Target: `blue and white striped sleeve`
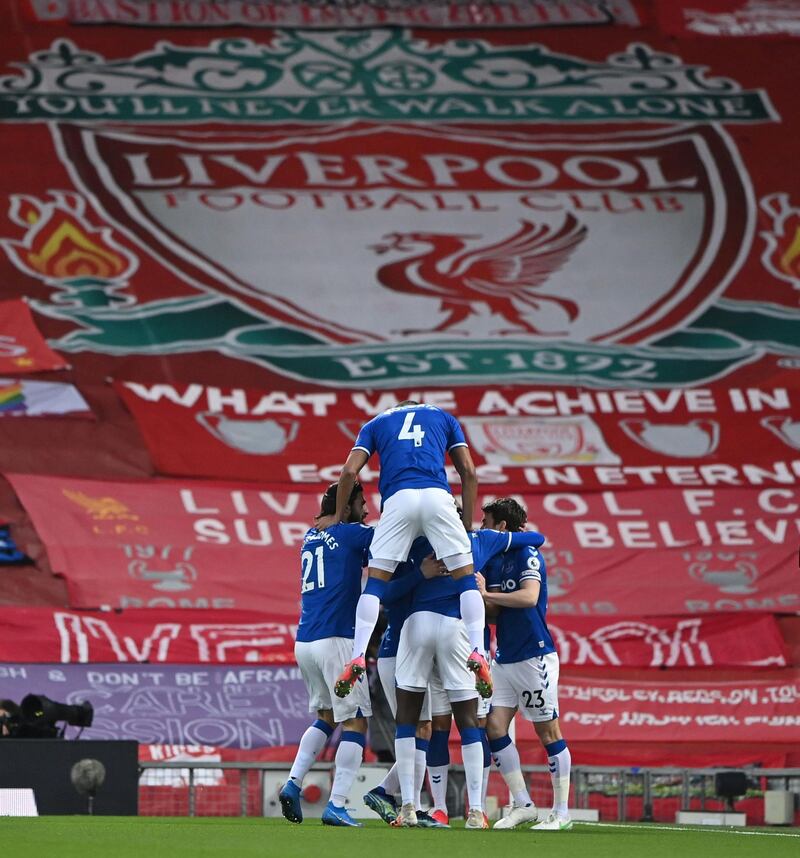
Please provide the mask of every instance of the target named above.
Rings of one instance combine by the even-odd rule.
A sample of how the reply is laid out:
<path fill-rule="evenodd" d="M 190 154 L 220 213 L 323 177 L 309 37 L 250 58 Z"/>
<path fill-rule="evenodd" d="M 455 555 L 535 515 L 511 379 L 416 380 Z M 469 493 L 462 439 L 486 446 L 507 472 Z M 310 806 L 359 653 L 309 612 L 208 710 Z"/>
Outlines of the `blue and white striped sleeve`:
<path fill-rule="evenodd" d="M 361 429 L 357 437 L 354 445 L 352 449 L 357 449 L 362 450 L 370 457 L 375 451 L 373 428 L 373 421 L 368 421 Z"/>
<path fill-rule="evenodd" d="M 447 448 L 448 452 L 457 447 L 468 447 L 468 445 L 462 428 L 457 419 L 452 415 L 447 413 L 449 425 Z"/>

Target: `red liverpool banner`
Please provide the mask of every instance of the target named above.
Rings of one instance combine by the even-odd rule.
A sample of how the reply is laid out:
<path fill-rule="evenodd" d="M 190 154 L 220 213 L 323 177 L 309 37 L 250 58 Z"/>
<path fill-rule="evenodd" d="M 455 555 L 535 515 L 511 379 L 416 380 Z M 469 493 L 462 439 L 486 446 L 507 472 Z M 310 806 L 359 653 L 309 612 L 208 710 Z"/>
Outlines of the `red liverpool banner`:
<path fill-rule="evenodd" d="M 751 674 L 738 681 L 683 681 L 643 682 L 570 676 L 559 683 L 560 718 L 565 734 L 576 741 L 657 742 L 753 742 L 755 737 L 762 743 L 784 742 L 796 745 L 800 721 L 800 671 L 787 671 L 784 676 L 763 679 Z M 522 741 L 536 738 L 531 722 L 517 719 L 518 738 Z"/>
<path fill-rule="evenodd" d="M 115 380 L 114 386 L 137 421 L 157 471 L 163 474 L 321 486 L 335 480 L 362 423 L 408 397 L 452 410 L 462 421 L 483 486 L 499 492 L 549 491 L 564 484 L 588 489 L 734 485 L 793 484 L 800 481 L 800 389 L 789 373 L 775 373 L 773 385 L 734 387 L 715 385 L 697 388 L 588 390 L 583 388 L 468 387 L 376 392 L 337 390 L 308 386 L 272 375 L 268 388 L 257 389 Z"/>
<path fill-rule="evenodd" d="M 296 625 L 286 623 L 285 618 L 248 611 L 216 611 L 207 619 L 195 610 L 155 610 L 137 609 L 124 612 L 74 611 L 45 608 L 0 608 L 0 625 L 6 631 L 0 646 L 0 661 L 60 663 L 104 663 L 121 662 L 194 664 L 199 663 L 244 663 L 275 664 L 294 663 L 294 644 Z M 766 658 L 775 658 L 778 652 L 771 635 L 767 635 L 768 641 L 759 653 Z"/>
<path fill-rule="evenodd" d="M 800 37 L 800 0 L 656 0 L 658 23 L 665 32 L 678 37 L 730 37 L 793 38 Z"/>
<path fill-rule="evenodd" d="M 782 667 L 787 665 L 786 647 L 775 617 L 767 614 L 719 615 L 687 617 L 612 618 L 557 615 L 548 625 L 557 647 L 561 664 L 568 667 L 651 667 L 655 668 L 680 667 Z"/>
<path fill-rule="evenodd" d="M 57 354 L 49 348 L 36 327 L 28 304 L 21 300 L 0 301 L 0 373 L 16 375 L 68 368 L 68 364 Z M 2 242 L 5 246 L 6 251 L 10 252 L 10 242 Z"/>
<path fill-rule="evenodd" d="M 207 619 L 192 610 L 158 610 L 136 609 L 120 612 L 78 611 L 43 608 L 0 608 L 0 625 L 6 631 L 0 644 L 0 661 L 60 663 L 256 663 L 261 664 L 294 663 L 294 624 L 287 624 L 284 618 L 247 611 L 216 611 Z M 564 667 L 645 667 L 668 668 L 703 667 L 782 667 L 787 665 L 784 642 L 774 616 L 766 614 L 692 616 L 688 617 L 598 618 L 560 616 L 548 623 Z"/>
<path fill-rule="evenodd" d="M 11 474 L 7 476 L 46 547 L 52 572 L 65 577 L 72 607 L 167 607 L 243 609 L 258 610 L 294 619 L 299 615 L 299 543 L 319 510 L 319 495 L 267 491 L 209 483 L 149 482 L 111 482 Z"/>
<path fill-rule="evenodd" d="M 319 494 L 196 481 L 116 482 L 12 474 L 7 476 L 48 551 L 52 571 L 66 578 L 72 607 L 206 607 L 256 610 L 297 618 L 300 540 L 319 509 Z M 797 574 L 798 491 L 791 487 L 660 489 L 580 493 L 567 486 L 547 494 L 523 495 L 531 527 L 545 533 L 551 617 L 566 614 L 605 614 L 654 616 L 741 611 L 794 612 L 800 605 L 800 581 Z M 378 497 L 368 492 L 373 521 L 377 517 Z"/>
<path fill-rule="evenodd" d="M 467 33 L 421 26 L 306 29 L 205 29 L 200 40 L 188 30 L 130 27 L 121 41 L 106 27 L 30 26 L 0 10 L 11 34 L 0 53 L 0 120 L 9 163 L 37 160 L 36 180 L 8 177 L 0 271 L 46 315 L 56 347 L 99 376 L 119 374 L 119 357 L 133 355 L 183 381 L 232 378 L 257 388 L 270 372 L 342 390 L 514 383 L 597 388 L 682 388 L 727 378 L 735 388 L 797 365 L 797 227 L 800 186 L 793 171 L 798 54 L 777 42 L 768 64 L 746 42 L 736 57 L 717 41 L 673 40 L 654 27 L 491 27 L 495 4 L 447 4 L 481 17 L 481 30 Z M 193 24 L 238 23 L 235 3 L 82 3 L 55 6 L 100 22 L 145 14 L 157 25 L 160 10 L 209 14 Z M 589 20 L 602 9 L 621 21 L 627 3 L 546 3 Z M 496 5 L 539 15 L 543 3 Z M 399 15 L 421 4 L 390 4 Z M 248 15 L 270 6 L 246 2 Z"/>

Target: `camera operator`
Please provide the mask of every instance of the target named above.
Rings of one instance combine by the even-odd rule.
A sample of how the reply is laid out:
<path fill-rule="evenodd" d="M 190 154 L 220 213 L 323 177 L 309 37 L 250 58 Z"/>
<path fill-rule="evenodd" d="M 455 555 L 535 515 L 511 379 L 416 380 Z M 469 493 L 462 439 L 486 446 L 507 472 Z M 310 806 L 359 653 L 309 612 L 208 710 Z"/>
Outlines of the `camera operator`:
<path fill-rule="evenodd" d="M 78 738 L 85 728 L 92 725 L 94 711 L 90 702 L 82 701 L 75 705 L 66 704 L 53 701 L 43 695 L 29 694 L 24 697 L 19 705 L 8 699 L 0 700 L 0 738 L 63 738 L 67 725 L 80 727 Z M 59 730 L 57 722 L 64 722 Z"/>
<path fill-rule="evenodd" d="M 9 699 L 0 699 L 0 737 L 6 737 L 12 735 L 13 725 L 18 722 L 19 714 L 19 706 L 13 701 Z"/>

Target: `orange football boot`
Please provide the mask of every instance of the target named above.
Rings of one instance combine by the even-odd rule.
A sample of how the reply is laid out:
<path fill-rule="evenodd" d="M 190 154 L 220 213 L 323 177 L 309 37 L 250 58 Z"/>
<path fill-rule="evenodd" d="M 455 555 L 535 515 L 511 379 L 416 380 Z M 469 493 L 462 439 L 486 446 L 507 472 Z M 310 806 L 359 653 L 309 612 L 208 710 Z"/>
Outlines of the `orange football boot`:
<path fill-rule="evenodd" d="M 334 687 L 335 693 L 338 697 L 343 698 L 347 696 L 351 691 L 356 682 L 365 674 L 366 670 L 365 658 L 363 654 L 362 655 L 348 662 L 336 682 Z"/>
<path fill-rule="evenodd" d="M 490 698 L 493 692 L 493 685 L 489 666 L 485 658 L 477 649 L 473 650 L 466 663 L 467 668 L 476 675 L 475 687 L 481 697 L 485 699 Z"/>

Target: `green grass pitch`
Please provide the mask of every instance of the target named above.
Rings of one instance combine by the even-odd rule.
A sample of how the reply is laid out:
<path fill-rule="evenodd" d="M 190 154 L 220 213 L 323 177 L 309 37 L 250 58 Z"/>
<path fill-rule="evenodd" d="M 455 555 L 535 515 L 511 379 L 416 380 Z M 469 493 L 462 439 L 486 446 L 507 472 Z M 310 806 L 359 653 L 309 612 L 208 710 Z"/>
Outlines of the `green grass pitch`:
<path fill-rule="evenodd" d="M 5 854 L 62 858 L 207 858 L 264 858 L 269 855 L 284 858 L 445 858 L 500 858 L 504 856 L 548 858 L 714 858 L 800 857 L 800 833 L 797 829 L 761 830 L 748 829 L 674 828 L 669 826 L 576 824 L 571 832 L 534 833 L 526 829 L 507 831 L 464 831 L 462 822 L 456 822 L 452 830 L 391 829 L 380 821 L 369 822 L 364 829 L 329 828 L 312 819 L 297 826 L 275 819 L 111 817 L 44 817 L 30 819 L 0 818 L 0 843 Z"/>

